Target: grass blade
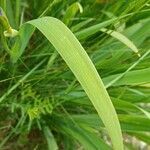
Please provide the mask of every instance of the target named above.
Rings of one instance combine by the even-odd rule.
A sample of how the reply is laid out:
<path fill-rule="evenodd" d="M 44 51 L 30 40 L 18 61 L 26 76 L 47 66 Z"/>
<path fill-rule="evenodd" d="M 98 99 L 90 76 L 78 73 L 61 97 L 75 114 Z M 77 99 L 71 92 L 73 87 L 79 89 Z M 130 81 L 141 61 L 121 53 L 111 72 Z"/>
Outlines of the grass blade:
<path fill-rule="evenodd" d="M 107 88 L 111 86 L 118 81 L 131 70 L 142 61 L 145 57 L 149 55 L 150 51 L 149 49 L 143 56 L 138 59 L 140 60 L 138 60 L 131 66 L 123 73 L 118 76 L 106 85 L 106 89 Z"/>
<path fill-rule="evenodd" d="M 35 29 L 33 28 L 35 27 L 30 26 L 27 28 L 21 28 L 19 32 L 19 36 L 18 36 L 14 45 L 11 50 L 11 61 L 14 63 L 18 62 L 17 61 L 20 57 L 24 51 L 29 41 L 29 40 L 31 37 Z"/>
<path fill-rule="evenodd" d="M 72 33 L 62 22 L 57 19 L 50 17 L 44 17 L 42 18 L 33 20 L 28 22 L 30 24 L 38 28 L 53 45 L 65 61 L 72 71 L 80 83 L 90 99 L 102 120 L 107 129 L 108 132 L 111 138 L 114 149 L 115 150 L 123 150 L 123 144 L 122 135 L 118 118 L 112 103 L 108 94 L 101 79 L 96 70 L 93 64 L 85 51 L 81 45 Z"/>
<path fill-rule="evenodd" d="M 44 129 L 44 134 L 46 138 L 48 145 L 48 150 L 58 150 L 58 147 L 53 135 L 50 130 L 49 127 L 45 126 Z"/>
<path fill-rule="evenodd" d="M 132 41 L 130 41 L 127 37 L 120 33 L 116 31 L 105 29 L 107 28 L 102 28 L 101 31 L 108 34 L 117 39 L 123 43 L 127 46 L 132 50 L 133 50 L 133 52 L 137 53 L 137 54 L 140 58 L 140 55 L 137 48 Z"/>
<path fill-rule="evenodd" d="M 76 25 L 75 24 L 72 28 L 71 26 L 71 31 L 73 32 L 77 32 L 78 30 L 92 22 L 94 19 L 92 18 L 89 19 L 81 22 Z"/>
<path fill-rule="evenodd" d="M 24 76 L 14 85 L 1 97 L 0 98 L 0 104 L 4 99 L 5 101 L 5 98 L 13 92 L 16 88 L 30 76 L 35 70 L 45 62 L 45 59 L 38 64 L 31 70 L 29 71 L 31 72 L 29 72 Z"/>
<path fill-rule="evenodd" d="M 61 124 L 60 129 L 75 139 L 79 141 L 83 145 L 84 149 L 89 150 L 94 150 L 98 149 L 111 150 L 111 148 L 101 139 L 95 134 L 91 131 L 89 131 L 79 126 L 72 123 L 71 120 L 67 120 L 66 123 L 62 123 Z M 61 117 L 59 121 L 62 119 Z M 64 122 L 64 120 L 62 121 Z"/>
<path fill-rule="evenodd" d="M 74 17 L 77 13 L 79 10 L 81 14 L 83 11 L 83 9 L 81 5 L 79 4 L 81 3 L 76 2 L 74 3 L 70 6 L 69 7 L 66 12 L 65 17 L 64 15 L 63 22 L 67 25 L 68 25 L 72 23 L 72 18 L 74 18 Z"/>

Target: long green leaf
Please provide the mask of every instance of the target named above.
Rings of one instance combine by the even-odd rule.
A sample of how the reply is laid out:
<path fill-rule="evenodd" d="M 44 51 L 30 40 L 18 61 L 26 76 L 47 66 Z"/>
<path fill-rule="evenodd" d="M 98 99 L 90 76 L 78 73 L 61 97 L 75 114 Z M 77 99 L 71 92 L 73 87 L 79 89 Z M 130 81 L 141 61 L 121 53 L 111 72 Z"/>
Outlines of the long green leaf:
<path fill-rule="evenodd" d="M 61 130 L 66 131 L 64 132 L 71 136 L 77 140 L 83 145 L 86 150 L 95 150 L 99 149 L 110 150 L 112 149 L 106 144 L 105 144 L 103 140 L 99 138 L 98 140 L 98 136 L 94 133 L 86 130 L 80 127 L 79 129 L 79 127 L 74 125 L 74 127 L 68 120 L 67 125 L 66 127 L 65 124 L 61 124 Z"/>
<path fill-rule="evenodd" d="M 19 79 L 17 83 L 12 86 L 9 90 L 0 97 L 0 103 L 4 100 L 5 100 L 7 96 L 11 94 L 16 88 L 28 78 L 33 72 L 45 62 L 45 59 L 43 60 L 39 63 L 32 69 L 24 76 L 20 79 Z"/>
<path fill-rule="evenodd" d="M 63 19 L 63 22 L 67 25 L 71 24 L 72 22 L 72 18 L 76 15 L 79 10 L 81 14 L 83 11 L 83 9 L 80 3 L 76 2 L 74 3 L 70 6 L 68 8 L 66 11 L 65 15 Z"/>
<path fill-rule="evenodd" d="M 53 135 L 50 130 L 49 127 L 45 126 L 44 129 L 44 134 L 47 141 L 48 146 L 48 150 L 58 150 L 58 147 Z"/>
<path fill-rule="evenodd" d="M 81 143 L 83 148 L 86 150 L 112 150 L 112 148 L 106 142 L 105 143 L 103 138 L 102 140 L 98 134 L 96 134 L 95 130 L 92 129 L 94 128 L 89 127 L 88 124 L 83 126 L 81 124 L 81 126 L 76 122 L 72 118 L 68 113 L 67 117 L 65 116 L 60 115 L 56 115 L 51 118 L 52 120 L 52 124 L 56 125 L 55 126 L 55 128 L 60 129 L 58 130 L 72 141 L 75 139 L 76 140 L 80 143 Z M 65 137 L 64 142 L 66 139 Z M 65 149 L 67 149 L 66 146 Z M 70 145 L 70 142 L 69 143 Z"/>
<path fill-rule="evenodd" d="M 146 117 L 139 115 L 133 115 L 129 114 L 131 115 L 119 114 L 121 115 L 118 115 L 120 123 L 121 123 L 121 127 L 123 132 L 139 132 L 141 131 L 146 132 L 150 132 L 150 119 Z M 77 123 L 80 125 L 83 124 L 81 125 L 85 124 L 95 128 L 98 129 L 98 128 L 100 124 L 103 128 L 103 124 L 102 122 L 98 116 L 97 114 L 87 114 L 85 115 L 71 115 L 72 119 Z"/>
<path fill-rule="evenodd" d="M 128 85 L 138 85 L 144 83 L 148 83 L 150 82 L 150 78 L 149 76 L 150 72 L 150 68 L 145 68 L 147 69 L 136 70 L 127 72 L 122 78 L 113 84 L 113 86 Z M 117 77 L 121 76 L 122 73 L 113 75 L 103 78 L 103 83 L 104 81 L 105 85 L 107 85 L 113 80 L 116 78 L 119 78 Z"/>
<path fill-rule="evenodd" d="M 116 31 L 105 29 L 107 28 L 102 28 L 101 31 L 108 34 L 117 39 L 123 43 L 127 46 L 132 50 L 133 50 L 133 52 L 137 53 L 140 58 L 140 55 L 137 48 L 132 41 L 127 38 L 127 37 L 120 33 Z"/>
<path fill-rule="evenodd" d="M 18 62 L 17 61 L 20 57 L 24 51 L 29 41 L 29 40 L 31 37 L 35 29 L 34 27 L 30 26 L 28 28 L 24 28 L 22 27 L 19 32 L 19 36 L 18 36 L 14 45 L 11 49 L 11 61 L 14 63 Z"/>
<path fill-rule="evenodd" d="M 81 45 L 72 33 L 62 22 L 57 19 L 50 17 L 44 17 L 42 18 L 33 20 L 28 22 L 30 24 L 38 28 L 53 45 L 65 61 L 72 71 L 82 86 L 98 113 L 107 129 L 108 132 L 111 138 L 113 146 L 115 150 L 123 150 L 123 144 L 122 135 L 119 122 L 115 110 L 108 94 L 101 79 L 96 70 L 93 64 L 85 51 Z"/>
<path fill-rule="evenodd" d="M 124 73 L 117 77 L 109 83 L 106 85 L 106 88 L 110 87 L 112 85 L 118 81 L 125 75 L 127 74 L 125 73 L 127 73 L 140 63 L 146 56 L 150 54 L 150 50 L 148 50 L 143 56 L 138 59 L 140 60 L 138 60 L 125 71 Z"/>

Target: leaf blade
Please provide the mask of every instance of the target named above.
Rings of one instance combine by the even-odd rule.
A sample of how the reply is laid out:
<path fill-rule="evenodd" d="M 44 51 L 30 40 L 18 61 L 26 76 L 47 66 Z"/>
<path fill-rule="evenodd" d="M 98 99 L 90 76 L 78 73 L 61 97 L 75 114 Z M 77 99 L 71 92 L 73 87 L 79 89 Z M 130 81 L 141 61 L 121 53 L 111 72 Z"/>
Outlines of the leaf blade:
<path fill-rule="evenodd" d="M 44 17 L 42 18 L 30 21 L 28 23 L 38 28 L 53 45 L 65 61 L 72 71 L 82 86 L 85 91 L 92 102 L 99 115 L 102 119 L 104 123 L 111 138 L 113 146 L 115 150 L 123 150 L 123 144 L 122 135 L 119 122 L 115 110 L 108 94 L 101 79 L 98 74 L 93 64 L 85 51 L 79 42 L 72 33 L 62 22 L 57 19 L 50 17 Z M 52 30 L 46 30 L 50 28 Z M 101 106 L 102 104 L 103 108 L 102 110 Z M 115 141 L 117 140 L 118 142 Z"/>

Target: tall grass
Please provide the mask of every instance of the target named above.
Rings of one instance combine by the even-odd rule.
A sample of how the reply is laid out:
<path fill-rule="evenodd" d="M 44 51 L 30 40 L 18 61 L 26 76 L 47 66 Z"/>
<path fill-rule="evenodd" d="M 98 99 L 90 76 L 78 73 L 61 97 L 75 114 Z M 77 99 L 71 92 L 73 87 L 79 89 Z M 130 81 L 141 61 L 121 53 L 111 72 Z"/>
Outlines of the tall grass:
<path fill-rule="evenodd" d="M 150 121 L 149 106 L 150 98 L 149 89 L 150 79 L 149 74 L 150 70 L 149 39 L 150 31 L 149 26 L 150 20 L 149 1 L 117 1 L 113 0 L 108 2 L 91 0 L 83 1 L 74 1 L 52 0 L 38 1 L 34 0 L 20 1 L 21 0 L 10 1 L 0 0 L 0 6 L 2 7 L 0 15 L 0 32 L 1 36 L 0 55 L 0 110 L 1 114 L 0 119 L 0 149 L 47 149 L 51 150 L 60 149 L 70 150 L 83 149 L 95 150 L 100 149 L 112 149 L 116 150 L 131 149 L 148 149 L 149 141 Z"/>

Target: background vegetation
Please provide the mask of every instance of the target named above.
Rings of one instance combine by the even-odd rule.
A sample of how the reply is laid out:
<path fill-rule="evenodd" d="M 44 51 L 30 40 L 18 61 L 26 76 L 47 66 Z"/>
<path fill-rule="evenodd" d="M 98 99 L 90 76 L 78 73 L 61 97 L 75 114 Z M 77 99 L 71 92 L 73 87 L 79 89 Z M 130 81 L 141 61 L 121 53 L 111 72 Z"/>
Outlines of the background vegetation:
<path fill-rule="evenodd" d="M 1 34 L 0 55 L 0 149 L 5 150 L 43 150 L 47 149 L 52 150 L 58 149 L 65 150 L 101 150 L 108 150 L 112 149 L 110 139 L 104 126 L 95 109 L 75 77 L 66 64 L 55 49 L 43 35 L 37 30 L 27 24 L 28 28 L 22 29 L 21 33 L 22 39 L 7 37 L 3 36 L 3 28 L 0 29 Z M 102 79 L 116 110 L 120 122 L 124 140 L 124 147 L 128 150 L 148 150 L 150 142 L 150 51 L 149 47 L 150 39 L 150 1 L 148 0 L 66 0 L 8 0 L 0 0 L 0 4 L 7 16 L 10 24 L 12 28 L 19 30 L 21 25 L 27 21 L 46 16 L 51 16 L 57 18 L 65 23 L 78 39 L 90 57 Z M 79 70 L 84 69 L 79 67 Z"/>

